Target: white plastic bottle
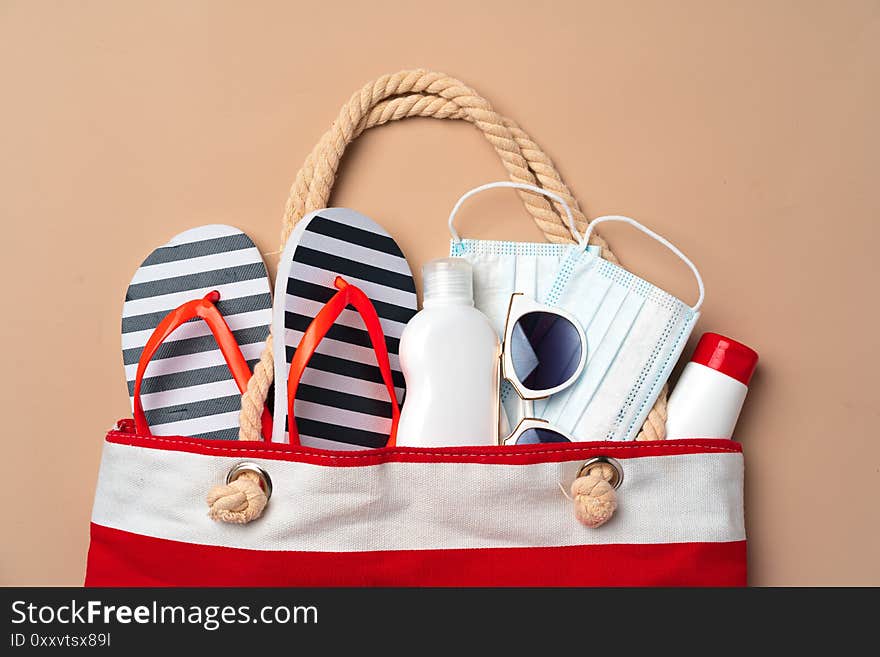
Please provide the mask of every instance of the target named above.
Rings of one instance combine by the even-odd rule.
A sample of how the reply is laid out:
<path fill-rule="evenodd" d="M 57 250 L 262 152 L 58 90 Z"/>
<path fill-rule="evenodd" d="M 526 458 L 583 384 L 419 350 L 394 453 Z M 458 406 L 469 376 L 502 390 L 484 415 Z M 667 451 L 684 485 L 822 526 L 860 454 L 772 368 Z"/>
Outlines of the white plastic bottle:
<path fill-rule="evenodd" d="M 712 438 L 727 439 L 731 438 L 745 398 L 750 380 L 758 361 L 758 354 L 746 345 L 716 333 L 706 333 L 701 338 L 690 361 L 685 367 L 669 399 L 668 406 L 667 439 L 686 438 Z"/>
<path fill-rule="evenodd" d="M 407 390 L 397 430 L 397 445 L 415 447 L 495 445 L 498 435 L 500 347 L 499 338 L 486 316 L 473 306 L 472 266 L 463 259 L 445 258 L 427 262 L 423 268 L 423 309 L 412 318 L 403 331 L 399 351 L 401 369 L 405 377 Z"/>

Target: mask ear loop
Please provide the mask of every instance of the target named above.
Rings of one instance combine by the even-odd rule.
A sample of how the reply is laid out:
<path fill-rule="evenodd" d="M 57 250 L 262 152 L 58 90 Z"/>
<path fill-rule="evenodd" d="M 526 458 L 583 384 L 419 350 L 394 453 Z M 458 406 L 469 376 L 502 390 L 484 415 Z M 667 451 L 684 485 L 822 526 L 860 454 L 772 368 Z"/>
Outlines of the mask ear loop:
<path fill-rule="evenodd" d="M 575 241 L 583 246 L 587 243 L 582 242 L 581 237 L 577 230 L 571 209 L 563 198 L 551 191 L 529 184 L 510 181 L 500 181 L 485 184 L 472 189 L 461 196 L 454 206 L 449 216 L 448 225 L 452 238 L 456 244 L 460 243 L 461 239 L 454 226 L 454 220 L 457 213 L 465 201 L 476 194 L 495 188 L 511 188 L 534 192 L 547 197 L 563 206 L 566 216 L 566 224 Z"/>
<path fill-rule="evenodd" d="M 698 312 L 703 303 L 705 294 L 704 286 L 702 278 L 698 270 L 691 260 L 679 249 L 669 241 L 630 217 L 618 215 L 609 215 L 594 219 L 590 222 L 582 241 L 580 241 L 581 245 L 585 247 L 588 244 L 595 227 L 599 224 L 606 222 L 621 222 L 631 225 L 665 246 L 684 262 L 690 268 L 696 279 L 699 290 L 699 297 L 697 303 L 691 308 L 696 312 Z"/>

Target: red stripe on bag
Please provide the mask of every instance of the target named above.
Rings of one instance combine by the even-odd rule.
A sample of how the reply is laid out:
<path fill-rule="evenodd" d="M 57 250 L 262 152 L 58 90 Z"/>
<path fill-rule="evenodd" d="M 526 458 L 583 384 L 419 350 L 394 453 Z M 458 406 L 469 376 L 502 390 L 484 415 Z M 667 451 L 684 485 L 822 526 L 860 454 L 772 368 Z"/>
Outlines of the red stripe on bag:
<path fill-rule="evenodd" d="M 93 524 L 85 586 L 515 586 L 744 586 L 746 582 L 746 542 L 604 545 L 556 547 L 384 551 L 341 553 L 265 551 L 198 545 L 147 537 Z"/>
<path fill-rule="evenodd" d="M 105 440 L 110 443 L 167 451 L 174 451 L 224 457 L 257 458 L 342 467 L 377 465 L 390 462 L 425 463 L 469 463 L 523 465 L 568 460 L 586 459 L 602 455 L 622 460 L 630 458 L 710 453 L 741 453 L 741 445 L 735 441 L 715 439 L 688 439 L 645 442 L 587 442 L 516 446 L 497 446 L 442 448 L 385 448 L 356 451 L 332 451 L 275 443 L 245 443 L 238 441 L 192 439 L 183 437 L 140 436 L 125 429 L 109 431 Z"/>

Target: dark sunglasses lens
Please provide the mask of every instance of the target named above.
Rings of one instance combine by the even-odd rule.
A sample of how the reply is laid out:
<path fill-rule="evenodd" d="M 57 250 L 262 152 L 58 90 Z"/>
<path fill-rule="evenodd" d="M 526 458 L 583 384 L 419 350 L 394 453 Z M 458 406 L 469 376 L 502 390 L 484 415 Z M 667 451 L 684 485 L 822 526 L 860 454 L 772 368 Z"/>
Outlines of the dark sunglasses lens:
<path fill-rule="evenodd" d="M 555 431 L 547 429 L 537 428 L 531 428 L 523 432 L 516 441 L 517 445 L 570 442 L 567 438 Z"/>
<path fill-rule="evenodd" d="M 572 322 L 554 313 L 538 311 L 528 313 L 519 318 L 514 326 L 509 347 L 515 373 L 520 382 L 527 388 L 535 391 L 551 389 L 563 384 L 573 376 L 582 356 L 583 345 L 577 329 Z"/>

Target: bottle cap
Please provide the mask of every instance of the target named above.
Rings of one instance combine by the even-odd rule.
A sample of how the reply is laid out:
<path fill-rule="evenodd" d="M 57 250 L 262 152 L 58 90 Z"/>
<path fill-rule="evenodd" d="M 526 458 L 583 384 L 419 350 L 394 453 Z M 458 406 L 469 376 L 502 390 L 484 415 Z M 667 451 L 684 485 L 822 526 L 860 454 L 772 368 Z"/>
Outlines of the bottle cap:
<path fill-rule="evenodd" d="M 462 258 L 442 258 L 427 262 L 423 267 L 423 306 L 438 304 L 456 304 L 473 305 L 473 275 L 470 263 Z"/>
<path fill-rule="evenodd" d="M 758 354 L 751 348 L 730 338 L 712 332 L 703 334 L 691 358 L 691 362 L 697 363 L 718 371 L 748 385 L 753 374 L 758 361 Z"/>

